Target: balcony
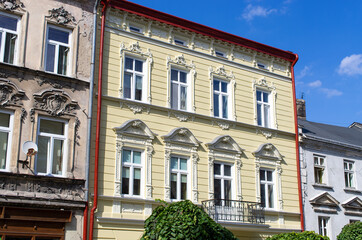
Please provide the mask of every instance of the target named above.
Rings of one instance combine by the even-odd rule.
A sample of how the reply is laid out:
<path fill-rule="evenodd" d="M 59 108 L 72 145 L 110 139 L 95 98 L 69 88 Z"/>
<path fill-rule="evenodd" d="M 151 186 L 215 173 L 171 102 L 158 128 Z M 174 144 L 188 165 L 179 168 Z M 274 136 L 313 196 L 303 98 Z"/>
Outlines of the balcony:
<path fill-rule="evenodd" d="M 216 199 L 210 200 L 202 201 L 202 206 L 204 210 L 208 213 L 208 215 L 216 221 L 235 222 L 257 224 L 265 224 L 264 210 L 264 206 L 263 208 L 260 203 L 234 200 Z"/>

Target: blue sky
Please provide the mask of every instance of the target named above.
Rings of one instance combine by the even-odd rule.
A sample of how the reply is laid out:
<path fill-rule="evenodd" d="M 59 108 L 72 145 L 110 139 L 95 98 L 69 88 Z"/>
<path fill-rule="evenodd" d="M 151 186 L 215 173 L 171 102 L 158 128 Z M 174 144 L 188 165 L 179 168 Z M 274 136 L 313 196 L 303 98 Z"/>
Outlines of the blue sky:
<path fill-rule="evenodd" d="M 174 1 L 162 0 L 132 0 L 130 1 L 139 4 L 224 31 L 285 50 L 289 50 L 299 55 L 299 60 L 295 67 L 297 99 L 303 95 L 306 102 L 307 120 L 317 122 L 342 126 L 347 126 L 354 122 L 362 122 L 362 1 L 348 0 L 344 1 L 288 0 L 226 0 L 222 1 L 192 0 Z"/>

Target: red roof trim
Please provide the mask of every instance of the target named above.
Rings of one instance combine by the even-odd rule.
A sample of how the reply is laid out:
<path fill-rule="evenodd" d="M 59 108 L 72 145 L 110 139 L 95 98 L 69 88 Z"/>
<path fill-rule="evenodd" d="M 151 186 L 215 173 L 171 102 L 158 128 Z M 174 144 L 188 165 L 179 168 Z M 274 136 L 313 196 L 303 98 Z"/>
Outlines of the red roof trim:
<path fill-rule="evenodd" d="M 277 57 L 282 58 L 290 62 L 292 62 L 296 59 L 296 55 L 294 53 L 276 48 L 263 44 L 244 38 L 228 33 L 200 24 L 184 19 L 165 13 L 136 4 L 128 1 L 122 0 L 111 0 L 109 5 L 115 8 L 132 13 L 157 21 L 161 22 L 194 32 L 217 39 L 254 50 L 260 52 Z"/>

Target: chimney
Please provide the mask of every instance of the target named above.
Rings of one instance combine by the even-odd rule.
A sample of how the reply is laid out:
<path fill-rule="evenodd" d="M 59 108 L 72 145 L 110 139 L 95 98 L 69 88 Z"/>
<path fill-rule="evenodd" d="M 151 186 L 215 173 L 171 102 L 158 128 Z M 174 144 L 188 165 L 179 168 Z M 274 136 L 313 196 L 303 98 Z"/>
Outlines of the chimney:
<path fill-rule="evenodd" d="M 306 120 L 306 115 L 305 100 L 303 99 L 298 99 L 296 100 L 297 112 L 297 117 L 301 119 Z"/>

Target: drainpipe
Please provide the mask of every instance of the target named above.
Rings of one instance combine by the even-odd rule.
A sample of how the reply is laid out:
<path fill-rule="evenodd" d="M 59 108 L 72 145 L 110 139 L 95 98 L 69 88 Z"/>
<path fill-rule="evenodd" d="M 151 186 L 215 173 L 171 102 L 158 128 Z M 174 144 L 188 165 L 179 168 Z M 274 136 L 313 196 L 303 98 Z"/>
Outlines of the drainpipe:
<path fill-rule="evenodd" d="M 298 117 L 297 119 L 296 97 L 295 80 L 294 67 L 299 58 L 297 54 L 295 54 L 295 59 L 292 64 L 291 71 L 292 80 L 293 94 L 294 111 L 295 129 L 295 138 L 296 156 L 296 160 L 298 184 L 299 202 L 300 216 L 301 226 L 301 230 L 304 231 L 304 215 L 303 206 L 302 195 L 301 180 L 300 163 L 299 142 Z"/>
<path fill-rule="evenodd" d="M 106 16 L 106 11 L 108 4 L 110 0 L 100 0 L 103 7 L 101 11 L 102 16 L 101 27 L 100 45 L 99 56 L 98 81 L 98 89 L 97 108 L 96 131 L 95 157 L 94 168 L 94 195 L 93 206 L 91 210 L 90 217 L 89 236 L 89 240 L 93 240 L 94 216 L 94 214 L 97 208 L 98 200 L 98 174 L 99 152 L 100 129 L 101 117 L 102 91 L 102 80 L 103 60 L 104 38 L 104 32 Z"/>
<path fill-rule="evenodd" d="M 91 141 L 92 120 L 93 104 L 94 79 L 95 59 L 96 46 L 97 26 L 97 12 L 99 1 L 100 0 L 96 0 L 93 11 L 93 34 L 91 62 L 90 84 L 89 95 L 88 115 L 87 118 L 88 130 L 87 128 L 86 159 L 85 174 L 86 178 L 85 187 L 86 187 L 85 194 L 86 208 L 85 206 L 83 217 L 83 240 L 87 239 L 88 218 L 88 214 L 89 184 L 89 172 Z"/>

